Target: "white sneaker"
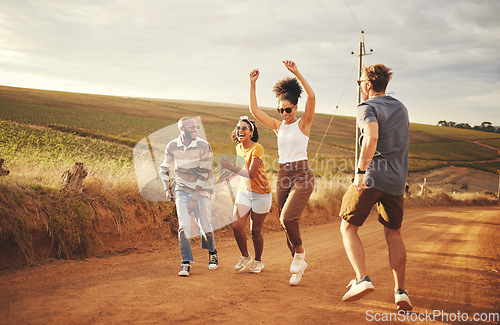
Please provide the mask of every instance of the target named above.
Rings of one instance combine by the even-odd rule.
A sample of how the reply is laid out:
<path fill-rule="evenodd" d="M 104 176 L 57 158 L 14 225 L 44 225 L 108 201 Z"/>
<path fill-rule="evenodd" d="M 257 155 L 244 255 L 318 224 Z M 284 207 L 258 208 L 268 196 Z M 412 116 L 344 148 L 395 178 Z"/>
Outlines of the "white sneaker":
<path fill-rule="evenodd" d="M 260 273 L 264 267 L 264 264 L 260 261 L 254 260 L 251 265 L 251 266 L 249 270 L 250 273 Z"/>
<path fill-rule="evenodd" d="M 235 271 L 243 271 L 246 267 L 252 260 L 252 257 L 249 255 L 248 257 L 242 256 L 239 259 L 236 265 L 235 266 Z"/>
<path fill-rule="evenodd" d="M 302 271 L 300 270 L 305 270 L 305 266 L 303 265 L 306 265 L 305 260 L 305 253 L 300 253 L 302 254 L 296 253 L 295 253 L 294 257 L 290 266 L 290 273 L 298 273 Z"/>
<path fill-rule="evenodd" d="M 180 276 L 188 277 L 190 272 L 190 268 L 191 268 L 190 264 L 186 263 L 182 263 L 181 265 L 181 269 L 178 273 L 179 277 Z"/>
<path fill-rule="evenodd" d="M 307 269 L 307 264 L 305 261 L 301 261 L 303 262 L 302 267 L 303 267 L 299 272 L 292 274 L 292 275 L 289 282 L 290 282 L 290 285 L 293 286 L 298 285 L 301 280 L 302 276 L 305 271 L 306 267 Z"/>
<path fill-rule="evenodd" d="M 364 296 L 374 291 L 374 287 L 369 277 L 365 276 L 362 280 L 358 281 L 355 279 L 350 281 L 350 283 L 345 287 L 349 289 L 347 293 L 343 296 L 342 301 L 347 302 L 352 302 L 360 299 Z"/>
<path fill-rule="evenodd" d="M 409 299 L 408 294 L 407 292 L 401 289 L 398 289 L 395 293 L 395 302 L 397 305 L 397 309 L 398 311 L 402 310 L 404 311 L 408 311 L 413 309 L 413 307 Z"/>

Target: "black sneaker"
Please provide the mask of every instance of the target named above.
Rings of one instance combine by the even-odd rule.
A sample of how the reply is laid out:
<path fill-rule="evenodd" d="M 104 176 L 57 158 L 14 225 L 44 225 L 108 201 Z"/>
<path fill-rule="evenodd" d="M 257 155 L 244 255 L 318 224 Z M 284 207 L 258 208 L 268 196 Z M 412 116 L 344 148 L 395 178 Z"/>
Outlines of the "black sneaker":
<path fill-rule="evenodd" d="M 190 272 L 190 269 L 191 267 L 189 263 L 182 263 L 181 265 L 181 269 L 178 273 L 179 277 L 180 276 L 188 277 Z"/>
<path fill-rule="evenodd" d="M 215 252 L 209 252 L 209 261 L 208 268 L 212 270 L 214 270 L 218 268 L 218 256 L 217 251 L 213 251 Z"/>

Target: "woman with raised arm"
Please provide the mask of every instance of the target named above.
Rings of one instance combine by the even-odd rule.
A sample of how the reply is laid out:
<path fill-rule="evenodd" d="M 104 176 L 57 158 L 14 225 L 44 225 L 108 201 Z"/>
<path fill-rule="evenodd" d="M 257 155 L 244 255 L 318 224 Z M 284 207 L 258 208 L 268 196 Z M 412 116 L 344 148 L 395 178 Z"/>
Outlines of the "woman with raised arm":
<path fill-rule="evenodd" d="M 290 72 L 294 74 L 295 78 L 286 78 L 277 82 L 273 90 L 278 100 L 278 111 L 282 117 L 282 121 L 272 118 L 258 107 L 256 96 L 256 82 L 259 76 L 259 70 L 251 70 L 250 75 L 250 111 L 255 118 L 274 131 L 277 136 L 278 144 L 279 166 L 277 184 L 277 199 L 281 223 L 286 233 L 288 246 L 292 254 L 293 258 L 290 268 L 292 275 L 290 279 L 290 285 L 298 285 L 307 266 L 305 259 L 305 251 L 301 238 L 299 226 L 299 220 L 304 209 L 314 188 L 314 178 L 308 164 L 307 155 L 307 149 L 315 108 L 315 95 L 311 87 L 300 72 L 293 61 L 285 60 L 284 65 Z M 305 112 L 301 118 L 296 117 L 298 100 L 301 96 L 303 88 L 307 97 L 305 105 Z"/>
<path fill-rule="evenodd" d="M 233 131 L 231 136 L 233 140 L 238 143 L 236 147 L 237 155 L 244 168 L 241 168 L 231 165 L 228 160 L 224 158 L 221 162 L 221 166 L 235 173 L 226 179 L 225 183 L 229 181 L 232 177 L 238 175 L 242 176 L 240 182 L 240 187 L 236 195 L 234 206 L 233 221 L 232 225 L 235 238 L 241 253 L 241 256 L 235 266 L 235 271 L 243 271 L 249 263 L 252 262 L 249 273 L 260 273 L 264 267 L 261 256 L 262 256 L 264 243 L 262 232 L 263 225 L 265 218 L 271 207 L 272 203 L 271 187 L 265 169 L 264 152 L 264 148 L 257 142 L 259 138 L 257 127 L 254 122 L 249 120 L 247 116 L 242 116 Z M 252 261 L 252 258 L 248 251 L 245 228 L 249 215 L 251 220 L 250 227 L 254 246 L 255 260 Z"/>

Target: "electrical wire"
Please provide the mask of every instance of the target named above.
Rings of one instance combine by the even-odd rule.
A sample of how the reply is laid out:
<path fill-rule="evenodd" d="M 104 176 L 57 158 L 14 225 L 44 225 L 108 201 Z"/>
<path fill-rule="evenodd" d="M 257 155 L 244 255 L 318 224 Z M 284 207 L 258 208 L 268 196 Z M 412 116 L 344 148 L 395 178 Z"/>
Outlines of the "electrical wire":
<path fill-rule="evenodd" d="M 363 30 L 355 17 L 347 1 L 348 0 L 344 0 L 346 5 L 349 10 L 351 14 L 351 16 L 352 16 L 360 31 L 362 31 Z"/>
<path fill-rule="evenodd" d="M 336 112 L 341 102 L 346 91 L 348 85 L 351 79 L 355 69 L 357 65 L 356 61 L 351 70 L 351 71 L 350 75 L 345 84 L 344 88 L 342 92 L 339 100 L 330 119 L 328 126 L 326 128 L 322 138 L 319 144 L 313 160 L 311 163 L 311 167 L 313 163 L 317 159 L 320 148 L 323 143 L 326 136 L 335 116 L 336 116 Z"/>
<path fill-rule="evenodd" d="M 323 5 L 321 1 L 319 0 L 318 1 L 318 2 L 326 15 L 333 26 L 339 35 L 340 37 L 346 45 L 347 46 L 348 46 L 348 42 L 345 39 L 340 32 L 340 31 L 337 26 L 333 20 L 330 16 L 326 9 Z"/>
<path fill-rule="evenodd" d="M 357 66 L 357 62 L 355 62 L 350 74 L 349 78 L 348 78 L 340 97 L 339 101 L 334 110 L 327 127 L 326 128 L 323 136 L 317 149 L 313 162 L 316 160 L 317 156 L 326 136 L 335 116 L 340 103 L 341 102 L 347 88 L 347 86 L 351 78 L 355 68 Z M 330 16 L 320 0 L 317 0 L 326 15 L 337 32 L 347 46 L 349 45 L 340 32 L 340 31 Z M 344 0 L 347 7 L 354 21 L 358 27 L 361 32 L 364 33 L 359 23 L 355 17 L 349 5 L 346 0 Z M 357 144 L 357 139 L 356 142 Z"/>
<path fill-rule="evenodd" d="M 441 110 L 446 112 L 448 115 L 453 116 L 453 113 L 447 108 L 433 100 L 433 96 L 423 87 L 410 77 L 410 73 L 407 73 L 405 68 L 398 64 L 397 60 L 396 60 L 383 50 L 383 46 L 378 45 L 376 41 L 372 39 L 372 41 L 379 50 L 376 50 L 385 56 L 384 59 L 380 54 L 376 53 L 374 54 L 385 62 L 387 58 L 393 65 L 397 67 L 403 77 L 407 79 L 409 84 L 415 92 L 419 93 L 421 94 L 415 98 L 419 101 L 421 98 L 425 98 L 425 103 L 423 106 L 426 110 L 428 106 L 433 106 L 434 109 L 429 109 L 429 113 L 435 113 L 435 109 L 437 106 Z"/>

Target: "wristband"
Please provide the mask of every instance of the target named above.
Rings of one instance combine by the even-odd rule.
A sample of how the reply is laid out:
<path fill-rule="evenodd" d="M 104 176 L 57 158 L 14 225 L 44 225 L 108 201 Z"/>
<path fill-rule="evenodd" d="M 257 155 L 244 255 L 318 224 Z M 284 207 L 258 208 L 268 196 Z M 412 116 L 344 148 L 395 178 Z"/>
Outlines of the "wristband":
<path fill-rule="evenodd" d="M 355 173 L 358 174 L 364 174 L 367 172 L 365 171 L 367 170 L 363 171 L 358 168 L 357 167 Z"/>

